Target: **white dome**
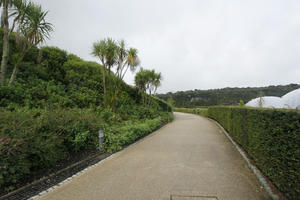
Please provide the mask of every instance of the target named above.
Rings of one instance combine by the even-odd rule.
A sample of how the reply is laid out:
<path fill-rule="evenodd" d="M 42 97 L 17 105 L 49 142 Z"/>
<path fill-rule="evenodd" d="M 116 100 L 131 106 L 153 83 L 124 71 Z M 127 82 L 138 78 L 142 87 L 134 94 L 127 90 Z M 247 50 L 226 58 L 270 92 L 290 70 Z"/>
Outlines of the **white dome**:
<path fill-rule="evenodd" d="M 246 104 L 246 106 L 255 107 L 273 108 L 286 108 L 285 103 L 282 98 L 273 96 L 266 96 L 264 97 L 260 97 L 253 99 Z"/>
<path fill-rule="evenodd" d="M 285 104 L 288 108 L 295 109 L 300 109 L 300 88 L 295 90 L 294 90 L 288 93 L 283 96 L 282 97 L 283 100 Z"/>

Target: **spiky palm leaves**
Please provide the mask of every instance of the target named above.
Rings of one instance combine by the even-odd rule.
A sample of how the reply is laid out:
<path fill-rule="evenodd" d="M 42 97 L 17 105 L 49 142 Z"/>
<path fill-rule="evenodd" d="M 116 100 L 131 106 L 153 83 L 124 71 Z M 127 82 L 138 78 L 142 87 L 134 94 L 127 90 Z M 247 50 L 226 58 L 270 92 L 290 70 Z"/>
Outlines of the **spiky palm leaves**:
<path fill-rule="evenodd" d="M 51 23 L 47 22 L 45 18 L 48 13 L 48 11 L 43 11 L 41 6 L 40 5 L 36 5 L 32 3 L 27 4 L 27 9 L 26 11 L 27 13 L 23 23 L 22 23 L 20 27 L 20 31 L 25 38 L 29 43 L 29 45 L 35 46 L 41 43 L 45 42 L 45 40 L 50 38 L 50 32 L 54 31 L 53 30 L 53 27 Z"/>
<path fill-rule="evenodd" d="M 92 54 L 100 59 L 101 62 L 104 68 L 105 66 L 106 70 L 111 70 L 112 67 L 116 64 L 118 56 L 117 53 L 118 47 L 116 43 L 113 39 L 109 38 L 105 38 L 107 39 L 104 39 L 94 43 L 93 45 L 93 49 Z"/>
<path fill-rule="evenodd" d="M 133 48 L 128 49 L 127 50 L 126 45 L 124 40 L 119 41 L 119 42 L 117 53 L 118 57 L 118 64 L 116 74 L 119 79 L 123 80 L 123 79 L 129 68 L 132 70 L 130 71 L 135 71 L 135 70 L 140 64 L 139 58 L 138 57 L 138 53 L 137 49 Z"/>
<path fill-rule="evenodd" d="M 94 56 L 99 58 L 103 67 L 103 73 L 102 71 L 103 79 L 104 101 L 104 104 L 107 108 L 109 105 L 110 97 L 108 96 L 111 96 L 107 94 L 107 82 L 109 85 L 109 79 L 108 80 L 106 76 L 107 72 L 109 74 L 108 78 L 111 78 L 110 77 L 111 70 L 117 61 L 118 56 L 117 53 L 118 47 L 116 43 L 113 39 L 109 38 L 108 38 L 101 40 L 93 44 L 93 49 L 92 53 Z"/>
<path fill-rule="evenodd" d="M 19 13 L 16 18 L 18 23 L 17 39 L 18 39 L 17 43 L 22 49 L 16 60 L 14 65 L 14 69 L 9 82 L 10 86 L 15 81 L 19 65 L 22 61 L 25 55 L 32 47 L 40 44 L 50 37 L 50 32 L 52 32 L 53 28 L 51 23 L 47 22 L 45 18 L 48 13 L 47 11 L 43 11 L 41 6 L 34 4 L 31 2 L 27 3 L 27 1 L 16 0 L 17 3 L 15 7 L 15 13 Z"/>
<path fill-rule="evenodd" d="M 18 67 L 23 59 L 28 50 L 37 45 L 44 42 L 44 40 L 50 37 L 50 33 L 53 29 L 50 23 L 46 22 L 45 18 L 48 12 L 43 11 L 40 5 L 35 4 L 26 0 L 0 0 L 0 5 L 2 8 L 1 25 L 4 29 L 3 40 L 3 49 L 1 65 L 0 78 L 0 84 L 5 85 L 7 63 L 8 59 L 9 51 L 9 37 L 16 27 L 17 29 L 16 37 L 17 41 L 17 45 L 20 47 L 21 51 L 18 55 L 15 55 L 16 59 L 15 60 L 13 73 L 12 73 L 9 84 L 11 85 L 15 81 L 18 69 Z M 11 28 L 9 25 L 9 18 L 13 18 Z"/>
<path fill-rule="evenodd" d="M 138 89 L 143 93 L 144 93 L 148 92 L 151 96 L 152 92 L 155 93 L 157 89 L 161 84 L 161 82 L 162 78 L 161 73 L 156 73 L 155 70 L 146 70 L 142 68 L 141 68 L 139 72 L 136 74 L 135 79 L 135 84 Z M 146 100 L 148 98 L 143 97 L 143 103 L 147 105 Z M 151 100 L 150 98 L 148 103 L 149 105 L 151 104 Z"/>
<path fill-rule="evenodd" d="M 140 61 L 138 57 L 138 53 L 137 49 L 133 48 L 130 48 L 127 53 L 127 57 L 125 63 L 124 68 L 126 64 L 127 65 L 126 69 L 121 77 L 121 79 L 123 79 L 125 75 L 129 68 L 130 68 L 130 69 L 133 73 L 140 64 Z"/>
<path fill-rule="evenodd" d="M 96 42 L 93 44 L 93 48 L 92 55 L 99 58 L 103 67 L 103 77 L 104 99 L 104 104 L 106 107 L 113 106 L 114 102 L 118 95 L 120 91 L 121 81 L 124 77 L 128 69 L 134 70 L 139 64 L 139 62 L 136 49 L 130 48 L 128 51 L 124 40 L 117 42 L 110 38 L 107 38 Z M 112 80 L 110 76 L 111 71 L 114 66 L 116 66 L 116 71 L 115 75 L 119 80 L 112 85 Z M 114 88 L 114 91 L 111 91 L 112 94 L 109 95 L 107 90 L 109 86 L 111 90 Z M 108 77 L 106 76 L 107 72 L 109 75 Z"/>

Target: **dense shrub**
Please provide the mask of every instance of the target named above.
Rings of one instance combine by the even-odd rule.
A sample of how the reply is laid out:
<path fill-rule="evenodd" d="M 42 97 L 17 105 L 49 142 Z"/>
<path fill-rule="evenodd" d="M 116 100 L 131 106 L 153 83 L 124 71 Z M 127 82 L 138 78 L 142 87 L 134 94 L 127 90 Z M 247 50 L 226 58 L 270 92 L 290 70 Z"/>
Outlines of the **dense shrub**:
<path fill-rule="evenodd" d="M 208 116 L 216 120 L 226 129 L 236 142 L 240 144 L 245 149 L 265 175 L 290 199 L 297 199 L 300 195 L 300 170 L 300 112 L 288 110 L 264 109 L 259 109 L 243 107 L 209 107 L 208 112 Z"/>
<path fill-rule="evenodd" d="M 25 176 L 37 169 L 54 166 L 58 161 L 63 159 L 71 153 L 87 149 L 94 149 L 98 148 L 98 130 L 105 128 L 105 140 L 104 147 L 105 151 L 113 152 L 119 150 L 123 147 L 150 133 L 161 125 L 171 121 L 173 117 L 172 113 L 161 112 L 159 116 L 154 119 L 134 120 L 118 123 L 123 120 L 118 119 L 118 115 L 108 109 L 97 111 L 77 109 L 67 110 L 58 109 L 54 110 L 34 109 L 28 110 L 24 110 L 0 112 L 0 194 L 4 190 L 8 191 L 14 189 L 13 185 Z"/>
<path fill-rule="evenodd" d="M 63 70 L 63 66 L 66 61 L 67 63 L 67 52 L 56 47 L 44 47 L 41 49 L 42 53 L 42 58 L 41 60 L 43 65 L 47 71 L 49 79 L 55 79 L 59 81 L 63 81 L 65 76 L 65 71 Z"/>
<path fill-rule="evenodd" d="M 56 162 L 65 158 L 69 153 L 85 149 L 95 149 L 97 146 L 98 131 L 101 125 L 98 115 L 87 110 L 56 110 L 52 111 L 40 110 L 30 110 L 32 111 L 4 112 L 0 112 L 0 185 L 1 189 L 11 190 L 13 184 L 25 175 L 36 169 L 53 166 Z"/>
<path fill-rule="evenodd" d="M 113 152 L 121 150 L 124 146 L 128 145 L 134 142 L 138 139 L 152 132 L 156 129 L 162 125 L 167 123 L 173 120 L 173 114 L 171 113 L 162 113 L 162 115 L 154 119 L 152 119 L 136 122 L 128 122 L 124 123 L 121 127 L 120 125 L 116 126 L 106 127 L 104 136 L 105 136 L 104 144 L 103 146 L 105 150 L 109 152 Z"/>
<path fill-rule="evenodd" d="M 175 112 L 179 112 L 190 113 L 199 115 L 203 116 L 207 116 L 207 114 L 208 108 L 175 108 L 174 110 Z"/>

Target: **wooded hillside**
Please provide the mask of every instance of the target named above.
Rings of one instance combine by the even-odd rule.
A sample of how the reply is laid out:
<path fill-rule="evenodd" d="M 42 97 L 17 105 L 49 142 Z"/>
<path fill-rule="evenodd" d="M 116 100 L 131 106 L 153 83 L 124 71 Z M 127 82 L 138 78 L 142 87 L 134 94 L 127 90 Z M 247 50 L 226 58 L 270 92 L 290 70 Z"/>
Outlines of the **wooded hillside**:
<path fill-rule="evenodd" d="M 290 84 L 288 85 L 283 85 L 263 87 L 258 87 L 236 88 L 227 88 L 207 90 L 199 90 L 179 91 L 174 93 L 170 92 L 165 94 L 158 94 L 157 96 L 162 99 L 166 101 L 171 98 L 174 100 L 175 107 L 194 107 L 201 106 L 224 105 L 235 105 L 239 104 L 240 100 L 242 100 L 246 103 L 252 99 L 261 96 L 259 95 L 268 96 L 276 96 L 280 97 L 289 92 L 296 89 L 300 88 L 300 84 Z"/>

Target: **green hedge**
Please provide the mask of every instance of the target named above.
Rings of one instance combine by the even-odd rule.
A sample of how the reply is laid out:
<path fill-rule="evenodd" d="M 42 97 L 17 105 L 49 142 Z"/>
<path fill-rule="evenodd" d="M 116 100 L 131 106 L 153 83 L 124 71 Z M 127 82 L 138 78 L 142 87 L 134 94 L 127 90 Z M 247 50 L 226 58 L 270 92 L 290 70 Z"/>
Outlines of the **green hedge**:
<path fill-rule="evenodd" d="M 298 199 L 300 195 L 300 122 L 300 115 L 299 111 L 270 109 L 261 109 L 242 107 L 230 107 L 220 106 L 218 107 L 209 107 L 208 112 L 208 116 L 216 120 L 226 129 L 233 139 L 245 149 L 265 175 L 290 199 Z"/>
<path fill-rule="evenodd" d="M 137 122 L 127 122 L 125 123 L 121 126 L 113 126 L 107 127 L 105 128 L 104 137 L 105 137 L 104 144 L 103 146 L 106 151 L 111 152 L 115 152 L 121 150 L 123 147 L 128 145 L 134 142 L 140 138 L 152 132 L 164 124 L 165 124 L 173 120 L 173 113 L 161 113 L 161 116 L 157 117 L 158 118 Z"/>
<path fill-rule="evenodd" d="M 175 108 L 174 110 L 175 112 L 179 112 L 190 113 L 199 115 L 203 116 L 207 116 L 207 114 L 208 108 Z"/>

